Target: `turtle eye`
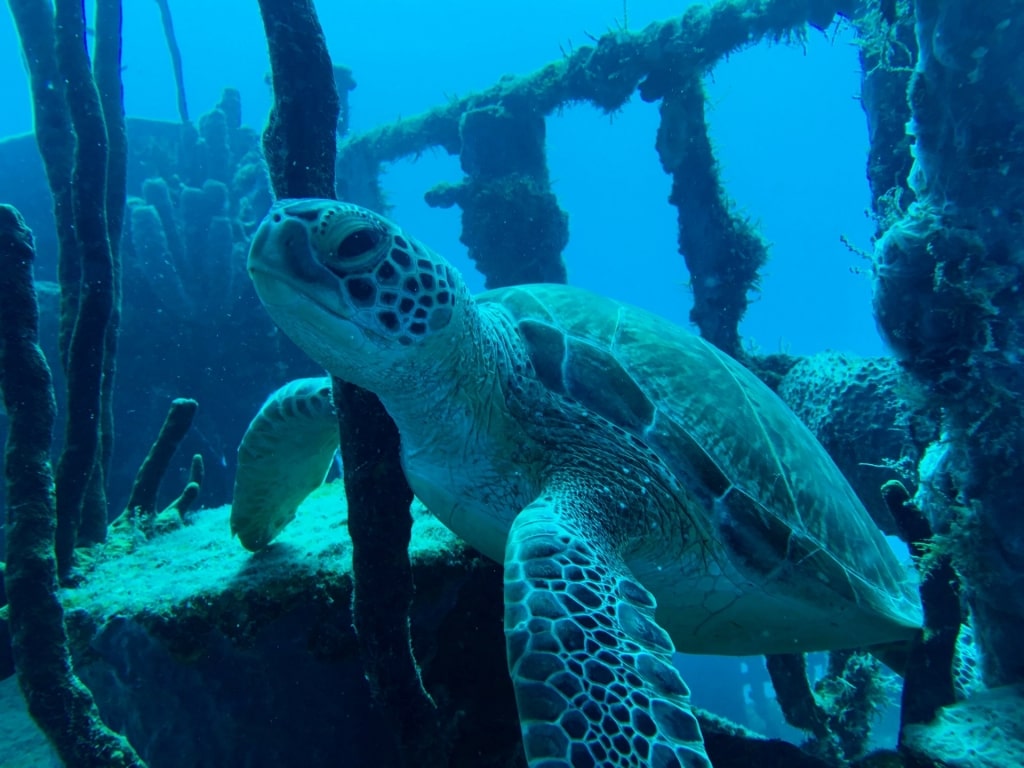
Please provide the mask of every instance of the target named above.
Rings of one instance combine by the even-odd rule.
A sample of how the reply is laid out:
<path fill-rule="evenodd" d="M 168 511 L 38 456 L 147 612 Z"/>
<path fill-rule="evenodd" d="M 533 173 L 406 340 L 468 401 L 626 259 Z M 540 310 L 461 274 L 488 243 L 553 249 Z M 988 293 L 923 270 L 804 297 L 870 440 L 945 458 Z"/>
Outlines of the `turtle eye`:
<path fill-rule="evenodd" d="M 382 247 L 387 234 L 376 226 L 359 226 L 358 228 L 350 229 L 343 237 L 337 238 L 342 233 L 332 233 L 337 244 L 332 246 L 329 241 L 324 243 L 325 249 L 321 258 L 323 265 L 337 276 L 343 278 L 347 276 L 372 270 L 386 254 L 386 249 Z"/>
<path fill-rule="evenodd" d="M 357 258 L 376 248 L 383 239 L 383 234 L 375 228 L 358 229 L 344 238 L 336 249 L 335 255 L 340 260 L 348 260 Z"/>

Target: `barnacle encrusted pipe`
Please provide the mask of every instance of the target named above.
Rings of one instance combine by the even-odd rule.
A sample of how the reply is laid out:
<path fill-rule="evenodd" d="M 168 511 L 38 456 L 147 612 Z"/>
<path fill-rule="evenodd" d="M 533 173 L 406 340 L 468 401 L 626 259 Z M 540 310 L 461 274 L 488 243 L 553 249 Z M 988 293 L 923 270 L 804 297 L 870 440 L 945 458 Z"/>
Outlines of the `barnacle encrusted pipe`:
<path fill-rule="evenodd" d="M 367 676 L 376 702 L 391 721 L 406 759 L 422 766 L 447 765 L 447 752 L 433 702 L 423 688 L 411 647 L 409 611 L 414 590 L 408 548 L 411 533 L 410 504 L 413 497 L 400 466 L 398 430 L 374 394 L 335 378 L 332 391 L 339 417 L 341 450 L 348 507 L 348 527 L 353 543 L 354 598 L 353 619 Z M 339 103 L 333 70 L 312 0 L 259 0 L 271 58 L 274 105 L 264 137 L 264 148 L 274 192 L 278 198 L 312 197 L 331 198 L 334 193 L 335 150 Z"/>
<path fill-rule="evenodd" d="M 34 253 L 31 234 L 16 210 L 9 206 L 0 206 L 0 382 L 10 423 L 4 458 L 8 505 L 6 583 L 13 654 L 19 681 L 32 715 L 66 764 L 86 768 L 142 768 L 146 766 L 125 739 L 104 726 L 90 693 L 73 673 L 58 591 L 56 562 L 54 557 L 55 515 L 52 492 L 53 480 L 49 458 L 56 408 L 50 371 L 38 343 L 38 310 L 32 276 Z"/>
<path fill-rule="evenodd" d="M 332 198 L 334 194 L 334 168 L 339 100 L 332 67 L 321 27 L 311 0 L 287 0 L 283 2 L 260 0 L 260 8 L 268 44 L 274 100 L 263 138 L 263 146 L 273 188 L 277 197 L 309 197 Z"/>

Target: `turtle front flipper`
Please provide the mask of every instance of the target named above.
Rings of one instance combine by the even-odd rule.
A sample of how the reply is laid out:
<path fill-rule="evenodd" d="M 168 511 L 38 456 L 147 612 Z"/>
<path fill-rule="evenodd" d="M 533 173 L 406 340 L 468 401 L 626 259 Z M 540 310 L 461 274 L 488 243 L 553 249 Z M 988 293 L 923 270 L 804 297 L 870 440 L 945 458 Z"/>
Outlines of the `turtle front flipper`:
<path fill-rule="evenodd" d="M 337 419 L 331 398 L 331 380 L 323 377 L 295 380 L 283 386 L 270 395 L 246 431 L 239 448 L 230 522 L 232 531 L 247 549 L 256 551 L 267 545 L 294 517 L 299 504 L 324 481 L 339 444 Z"/>
<path fill-rule="evenodd" d="M 515 689 L 526 755 L 531 768 L 582 768 L 586 766 L 710 768 L 700 729 L 689 703 L 689 690 L 672 664 L 674 647 L 667 633 L 654 622 L 655 599 L 633 576 L 619 555 L 593 536 L 594 511 L 577 494 L 546 494 L 523 510 L 513 522 L 506 548 L 504 585 L 506 634 L 509 668 Z"/>

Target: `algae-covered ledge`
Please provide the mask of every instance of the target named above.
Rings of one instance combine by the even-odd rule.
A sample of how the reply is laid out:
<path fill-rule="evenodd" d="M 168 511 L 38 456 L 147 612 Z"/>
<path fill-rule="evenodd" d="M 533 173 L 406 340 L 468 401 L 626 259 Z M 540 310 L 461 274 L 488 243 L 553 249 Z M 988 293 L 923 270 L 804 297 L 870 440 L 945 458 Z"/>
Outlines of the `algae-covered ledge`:
<path fill-rule="evenodd" d="M 300 506 L 296 522 L 285 529 L 273 545 L 255 555 L 244 549 L 230 533 L 230 506 L 205 509 L 190 517 L 190 523 L 149 539 L 125 525 L 116 526 L 107 545 L 98 554 L 81 585 L 61 591 L 70 624 L 78 630 L 94 627 L 117 617 L 129 617 L 149 626 L 171 625 L 185 618 L 208 621 L 233 639 L 244 640 L 258 603 L 283 604 L 301 594 L 318 595 L 329 602 L 351 593 L 352 549 L 347 527 L 346 505 L 340 483 L 328 483 L 316 491 Z M 418 568 L 460 562 L 468 556 L 465 545 L 416 503 L 413 510 L 414 520 L 410 557 Z"/>
<path fill-rule="evenodd" d="M 200 510 L 188 524 L 133 545 L 131 527 L 118 525 L 79 586 L 62 591 L 76 671 L 91 689 L 107 722 L 130 739 L 150 766 L 264 765 L 301 754 L 305 765 L 327 765 L 342 751 L 356 764 L 373 764 L 391 749 L 387 726 L 371 703 L 352 619 L 352 558 L 341 483 L 331 483 L 314 492 L 299 509 L 297 518 L 270 547 L 253 556 L 230 535 L 229 507 Z M 518 730 L 511 687 L 504 667 L 499 568 L 466 548 L 416 502 L 410 554 L 417 589 L 410 629 L 424 679 L 436 685 L 439 710 L 456 721 L 454 749 L 475 765 L 506 765 L 518 756 Z"/>

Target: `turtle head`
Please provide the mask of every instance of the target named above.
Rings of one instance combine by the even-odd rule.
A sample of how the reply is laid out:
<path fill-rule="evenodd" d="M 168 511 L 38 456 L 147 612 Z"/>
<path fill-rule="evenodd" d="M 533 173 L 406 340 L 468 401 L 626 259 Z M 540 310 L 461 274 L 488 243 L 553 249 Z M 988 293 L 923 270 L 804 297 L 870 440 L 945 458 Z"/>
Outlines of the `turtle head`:
<path fill-rule="evenodd" d="M 409 368 L 411 358 L 423 359 L 422 349 L 444 344 L 460 301 L 464 305 L 468 296 L 459 275 L 445 260 L 406 234 L 396 224 L 364 208 L 331 200 L 282 200 L 272 207 L 253 238 L 247 265 L 258 296 L 278 326 L 303 350 L 332 374 L 375 391 L 400 371 L 415 375 Z"/>

